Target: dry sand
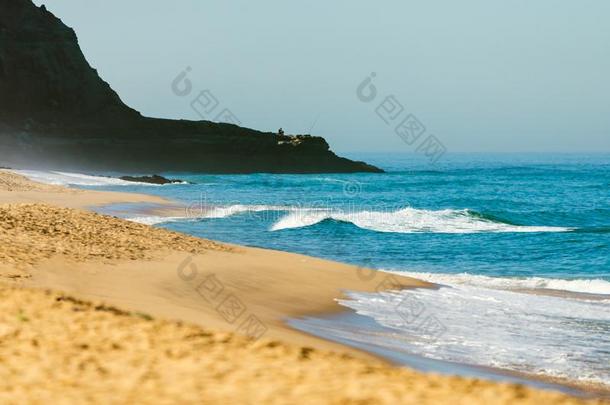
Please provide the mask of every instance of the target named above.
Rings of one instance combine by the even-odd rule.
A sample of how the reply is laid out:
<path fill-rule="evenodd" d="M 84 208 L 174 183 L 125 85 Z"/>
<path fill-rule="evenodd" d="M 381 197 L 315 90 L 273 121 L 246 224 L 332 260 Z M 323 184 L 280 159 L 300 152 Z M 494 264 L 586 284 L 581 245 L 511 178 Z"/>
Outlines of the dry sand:
<path fill-rule="evenodd" d="M 76 209 L 98 204 L 133 201 L 164 203 L 154 197 L 75 190 L 36 184 L 20 176 L 0 172 L 0 237 L 0 403 L 64 402 L 143 403 L 313 403 L 581 403 L 579 399 L 513 385 L 423 374 L 390 366 L 365 353 L 306 335 L 283 325 L 287 317 L 340 310 L 334 300 L 345 290 L 371 291 L 398 286 L 427 286 L 416 280 L 380 273 L 372 276 L 355 267 L 294 254 L 226 245 Z"/>
<path fill-rule="evenodd" d="M 289 253 L 222 244 L 90 212 L 37 203 L 0 205 L 0 260 L 0 274 L 23 285 L 60 290 L 85 299 L 103 299 L 108 303 L 136 311 L 145 311 L 155 316 L 183 320 L 228 331 L 239 329 L 242 324 L 253 317 L 265 330 L 266 335 L 327 348 L 342 347 L 330 342 L 309 336 L 285 326 L 283 321 L 286 317 L 328 312 L 342 309 L 333 299 L 343 296 L 343 289 L 369 291 L 407 286 L 429 286 L 426 282 L 379 273 L 375 278 L 356 267 Z M 361 352 L 353 350 L 355 355 L 368 356 Z M 361 273 L 368 278 L 358 277 Z"/>
<path fill-rule="evenodd" d="M 88 303 L 54 292 L 0 286 L 0 402 L 5 404 L 46 403 L 295 403 L 373 404 L 398 403 L 425 404 L 507 404 L 518 403 L 555 404 L 575 404 L 581 401 L 558 394 L 532 390 L 515 385 L 497 384 L 461 378 L 424 375 L 402 368 L 389 367 L 381 363 L 357 359 L 349 356 L 267 339 L 252 341 L 240 336 L 167 321 L 149 319 L 146 315 L 126 312 L 100 303 Z"/>

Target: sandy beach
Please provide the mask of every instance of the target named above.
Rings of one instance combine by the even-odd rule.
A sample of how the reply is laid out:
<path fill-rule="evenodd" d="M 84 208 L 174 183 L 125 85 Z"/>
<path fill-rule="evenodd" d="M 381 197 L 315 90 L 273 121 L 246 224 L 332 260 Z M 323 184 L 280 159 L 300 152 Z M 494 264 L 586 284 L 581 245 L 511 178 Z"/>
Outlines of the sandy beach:
<path fill-rule="evenodd" d="M 599 399 L 586 400 L 548 391 L 471 379 L 424 374 L 391 365 L 370 354 L 299 332 L 286 325 L 286 320 L 301 316 L 326 314 L 346 310 L 335 302 L 347 292 L 435 286 L 418 280 L 295 254 L 219 243 L 94 213 L 88 208 L 115 203 L 147 203 L 172 206 L 172 202 L 148 195 L 89 191 L 40 184 L 6 171 L 0 171 L 0 354 L 0 400 L 4 403 L 30 403 L 52 401 L 98 403 L 262 403 L 543 403 L 609 403 Z"/>

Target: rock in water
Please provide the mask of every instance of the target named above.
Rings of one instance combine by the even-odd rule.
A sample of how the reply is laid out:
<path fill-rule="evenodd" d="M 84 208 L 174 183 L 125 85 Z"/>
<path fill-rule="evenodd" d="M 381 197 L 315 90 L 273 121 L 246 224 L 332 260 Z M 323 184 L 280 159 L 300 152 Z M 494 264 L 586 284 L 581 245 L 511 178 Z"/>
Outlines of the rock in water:
<path fill-rule="evenodd" d="M 29 0 L 0 0 L 0 159 L 14 166 L 83 170 L 107 170 L 132 172 L 187 171 L 222 173 L 272 172 L 277 173 L 352 172 L 378 172 L 382 170 L 367 164 L 339 157 L 332 152 L 324 138 L 308 136 L 289 136 L 262 132 L 230 124 L 205 121 L 170 120 L 145 117 L 122 102 L 120 98 L 86 61 L 80 49 L 75 32 L 43 7 L 37 7 Z M 194 91 L 186 98 L 196 98 L 198 92 Z"/>
<path fill-rule="evenodd" d="M 144 183 L 164 185 L 165 184 L 171 184 L 184 183 L 184 181 L 176 179 L 168 179 L 164 177 L 155 174 L 151 176 L 123 176 L 119 179 L 126 181 Z"/>

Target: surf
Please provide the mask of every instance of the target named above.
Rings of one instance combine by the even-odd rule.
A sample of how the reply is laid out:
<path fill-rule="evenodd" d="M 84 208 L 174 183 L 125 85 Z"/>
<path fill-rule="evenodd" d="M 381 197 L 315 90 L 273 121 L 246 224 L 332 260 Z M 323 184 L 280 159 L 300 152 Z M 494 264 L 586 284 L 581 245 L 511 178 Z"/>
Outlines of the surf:
<path fill-rule="evenodd" d="M 315 225 L 327 220 L 332 220 L 349 223 L 363 229 L 379 232 L 406 233 L 447 233 L 464 234 L 471 233 L 546 232 L 566 232 L 573 229 L 568 227 L 546 226 L 517 225 L 499 221 L 492 218 L 468 209 L 459 209 L 427 210 L 408 207 L 393 211 L 360 211 L 348 212 L 336 210 L 318 211 L 312 211 L 305 209 L 290 213 L 280 219 L 271 226 L 270 231 L 300 228 Z"/>
<path fill-rule="evenodd" d="M 65 186 L 129 186 L 140 185 L 157 186 L 149 183 L 132 182 L 110 177 L 87 175 L 88 174 L 54 171 L 26 170 L 11 170 L 11 172 L 24 176 L 31 180 L 46 184 Z"/>

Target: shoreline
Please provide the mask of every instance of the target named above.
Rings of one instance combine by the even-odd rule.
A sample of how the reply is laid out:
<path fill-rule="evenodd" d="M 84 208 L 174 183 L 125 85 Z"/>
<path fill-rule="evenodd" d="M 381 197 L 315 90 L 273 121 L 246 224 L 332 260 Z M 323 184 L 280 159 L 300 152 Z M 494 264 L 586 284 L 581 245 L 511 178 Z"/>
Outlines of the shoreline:
<path fill-rule="evenodd" d="M 442 363 L 449 369 L 456 372 L 447 371 L 440 374 L 457 375 L 494 381 L 505 381 L 525 384 L 535 388 L 550 389 L 586 398 L 593 397 L 610 398 L 610 387 L 598 384 L 521 371 L 469 364 L 430 359 L 429 361 Z M 326 320 L 337 316 L 347 318 L 360 316 L 347 306 L 335 305 L 320 311 L 313 311 L 291 316 L 283 321 L 285 326 L 310 337 L 322 339 L 328 342 L 337 343 L 350 350 L 356 350 L 383 362 L 396 366 L 405 366 L 417 369 L 416 362 L 401 361 L 400 358 L 409 357 L 421 357 L 416 354 L 398 354 L 380 347 L 377 351 L 375 345 L 355 342 L 350 343 L 349 339 L 335 339 L 331 336 L 298 327 L 302 318 L 315 318 L 319 320 Z M 193 213 L 188 207 L 169 200 L 167 204 L 150 203 L 145 205 L 141 203 L 115 204 L 93 207 L 96 212 L 125 214 L 126 205 L 129 205 L 129 218 L 142 216 L 189 218 Z M 524 289 L 517 290 L 524 293 L 554 296 L 585 298 L 599 300 L 607 299 L 607 296 L 566 291 L 545 289 Z M 386 272 L 382 270 L 377 272 L 382 275 L 386 274 L 401 276 L 396 272 Z M 441 286 L 431 283 L 423 288 L 437 288 Z M 206 208 L 199 206 L 198 212 L 203 212 Z M 442 367 L 430 369 L 437 373 Z M 420 288 L 422 287 L 404 286 L 402 288 Z M 467 372 L 475 369 L 480 372 L 476 373 Z M 255 248 L 268 251 L 272 249 L 260 248 Z M 290 252 L 284 252 L 290 254 L 298 254 Z"/>
<path fill-rule="evenodd" d="M 393 274 L 377 272 L 373 282 L 359 279 L 358 267 L 296 254 L 220 243 L 215 243 L 222 248 L 193 252 L 179 253 L 170 249 L 152 254 L 145 261 L 95 260 L 76 261 L 54 256 L 36 262 L 30 269 L 31 275 L 15 282 L 27 286 L 64 292 L 81 299 L 102 300 L 118 307 L 149 314 L 164 319 L 175 319 L 230 332 L 236 330 L 235 326 L 218 316 L 214 309 L 203 303 L 194 285 L 193 268 L 200 275 L 215 275 L 225 289 L 233 289 L 247 308 L 247 312 L 260 318 L 268 329 L 265 338 L 277 339 L 299 345 L 311 345 L 316 349 L 347 353 L 361 359 L 391 363 L 387 357 L 303 332 L 289 325 L 290 320 L 308 316 L 327 316 L 340 313 L 349 313 L 350 309 L 339 305 L 334 299 L 342 297 L 343 290 L 376 291 L 396 287 L 397 281 L 401 288 L 435 287 L 429 283 Z M 43 201 L 52 205 L 81 210 L 126 203 L 153 204 L 172 210 L 178 209 L 174 202 L 143 194 L 117 193 L 64 188 L 26 181 L 26 189 L 0 193 L 0 205 Z M 129 230 L 155 233 L 144 225 L 134 224 Z M 160 229 L 161 238 L 173 233 Z M 349 271 L 354 277 L 344 278 Z M 138 285 L 138 291 L 134 292 L 133 285 Z M 180 278 L 180 271 L 188 279 Z M 285 268 L 292 268 L 288 275 Z M 273 308 L 269 308 L 269 302 L 273 302 Z M 146 274 L 141 270 L 144 263 Z M 0 277 L 4 266 L 0 266 Z M 22 180 L 11 178 L 18 183 Z"/>
<path fill-rule="evenodd" d="M 505 381 L 521 383 L 537 388 L 554 390 L 583 397 L 593 397 L 610 398 L 610 386 L 558 377 L 521 371 L 470 364 L 422 358 L 427 361 L 442 363 L 455 373 L 447 372 L 440 374 L 455 375 L 485 379 L 489 381 Z M 320 311 L 312 311 L 287 318 L 284 323 L 287 327 L 312 337 L 339 344 L 346 348 L 362 352 L 388 364 L 399 366 L 405 366 L 417 369 L 416 362 L 401 361 L 400 358 L 409 357 L 422 357 L 412 353 L 404 355 L 379 347 L 377 351 L 375 345 L 349 341 L 349 339 L 336 339 L 329 335 L 299 327 L 303 318 L 314 318 L 322 321 L 336 317 L 353 318 L 360 316 L 352 309 L 339 305 Z M 191 207 L 172 202 L 166 204 L 149 204 L 145 206 L 140 203 L 129 203 L 131 209 L 128 213 L 138 216 L 169 217 L 188 218 L 197 216 Z M 606 300 L 609 296 L 605 295 L 549 289 L 522 288 L 515 291 L 524 293 L 573 298 L 585 298 L 595 300 Z M 124 205 L 120 204 L 93 207 L 97 212 L 106 213 L 111 212 L 118 208 L 117 213 L 125 214 Z M 399 272 L 388 272 L 381 270 L 375 273 L 401 276 Z M 438 289 L 441 285 L 431 283 L 426 288 Z M 199 205 L 197 209 L 200 215 L 207 208 Z M 480 372 L 476 373 L 463 372 L 476 369 Z M 401 288 L 422 288 L 405 285 Z M 430 370 L 437 373 L 442 367 Z M 255 248 L 265 250 L 272 250 L 265 248 Z M 291 254 L 298 254 L 290 252 L 285 252 Z"/>
<path fill-rule="evenodd" d="M 366 351 L 380 357 L 391 364 L 402 367 L 408 367 L 421 372 L 434 373 L 445 375 L 457 375 L 468 378 L 482 379 L 487 381 L 517 383 L 540 389 L 552 390 L 584 398 L 601 398 L 610 399 L 610 388 L 604 385 L 587 382 L 583 382 L 540 374 L 514 370 L 428 358 L 414 353 L 396 350 L 372 343 L 357 341 L 347 336 L 334 336 L 330 333 L 325 333 L 325 323 L 341 324 L 341 330 L 347 328 L 357 328 L 361 331 L 375 321 L 351 311 L 340 313 L 308 317 L 297 319 L 293 319 L 289 322 L 293 327 L 314 335 Z"/>
<path fill-rule="evenodd" d="M 202 325 L 206 323 L 222 330 L 231 331 L 236 328 L 220 316 L 212 303 L 208 303 L 197 293 L 196 288 L 204 276 L 212 272 L 231 294 L 239 295 L 238 299 L 268 326 L 271 337 L 325 349 L 346 352 L 355 356 L 386 362 L 378 356 L 303 333 L 285 325 L 284 318 L 330 313 L 347 310 L 333 300 L 337 297 L 343 297 L 343 290 L 375 291 L 383 280 L 363 281 L 358 276 L 358 267 L 291 253 L 219 243 L 235 252 L 214 251 L 178 253 L 170 248 L 152 255 L 144 262 L 149 273 L 144 278 L 139 261 L 112 260 L 108 262 L 97 260 L 76 261 L 59 257 L 47 257 L 35 263 L 36 272 L 26 281 L 29 286 L 67 292 L 81 299 L 103 299 L 114 305 L 170 319 L 179 319 Z M 32 182 L 19 175 L 9 174 L 9 178 L 21 191 L 0 192 L 0 204 L 31 203 L 46 201 L 57 206 L 82 210 L 98 209 L 109 204 L 149 204 L 171 210 L 177 209 L 174 202 L 148 195 L 75 189 Z M 163 234 L 172 232 L 116 218 L 108 227 L 114 227 L 123 222 L 144 235 L 153 229 Z M 178 268 L 195 264 L 200 271 L 200 277 L 191 281 L 181 280 L 177 275 Z M 391 276 L 392 282 L 381 289 L 393 287 L 398 282 L 405 286 L 432 286 L 426 282 L 399 276 Z M 99 241 L 101 249 L 114 249 L 112 245 Z M 141 290 L 136 298 L 131 285 L 139 285 Z M 4 272 L 0 264 L 0 278 Z M 170 287 L 159 288 L 160 283 Z M 345 274 L 354 275 L 345 279 Z"/>

